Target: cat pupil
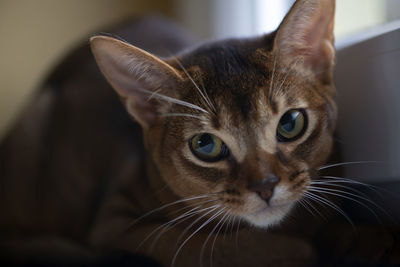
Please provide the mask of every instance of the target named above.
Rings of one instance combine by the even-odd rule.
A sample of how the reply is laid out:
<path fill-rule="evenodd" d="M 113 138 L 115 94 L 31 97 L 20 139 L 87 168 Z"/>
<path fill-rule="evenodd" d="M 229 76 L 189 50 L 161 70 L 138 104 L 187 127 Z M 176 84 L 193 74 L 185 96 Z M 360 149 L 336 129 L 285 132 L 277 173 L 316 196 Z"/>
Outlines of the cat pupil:
<path fill-rule="evenodd" d="M 213 152 L 214 148 L 215 145 L 213 140 L 211 136 L 207 134 L 203 134 L 199 139 L 197 142 L 197 144 L 199 148 L 201 151 L 202 152 L 206 154 L 209 154 Z"/>
<path fill-rule="evenodd" d="M 295 129 L 297 118 L 299 114 L 299 112 L 290 112 L 292 113 L 288 113 L 284 114 L 284 115 L 281 120 L 281 126 L 285 132 L 291 132 Z"/>

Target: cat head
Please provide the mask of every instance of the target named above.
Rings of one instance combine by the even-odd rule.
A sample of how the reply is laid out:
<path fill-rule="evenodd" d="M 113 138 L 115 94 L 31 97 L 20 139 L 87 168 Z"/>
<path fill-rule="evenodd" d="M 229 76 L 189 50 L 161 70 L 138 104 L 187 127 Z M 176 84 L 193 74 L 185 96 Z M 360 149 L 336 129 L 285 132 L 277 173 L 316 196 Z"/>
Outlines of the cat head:
<path fill-rule="evenodd" d="M 256 38 L 223 40 L 205 44 L 173 57 L 162 59 L 121 41 L 108 37 L 98 36 L 91 39 L 92 50 L 103 74 L 121 97 L 129 113 L 142 126 L 146 147 L 164 181 L 178 197 L 208 201 L 207 207 L 215 214 L 225 212 L 244 219 L 254 225 L 265 227 L 279 222 L 304 194 L 316 168 L 326 160 L 330 152 L 336 116 L 333 79 L 334 53 L 333 38 L 334 0 L 299 0 L 294 5 L 277 30 L 270 34 Z"/>

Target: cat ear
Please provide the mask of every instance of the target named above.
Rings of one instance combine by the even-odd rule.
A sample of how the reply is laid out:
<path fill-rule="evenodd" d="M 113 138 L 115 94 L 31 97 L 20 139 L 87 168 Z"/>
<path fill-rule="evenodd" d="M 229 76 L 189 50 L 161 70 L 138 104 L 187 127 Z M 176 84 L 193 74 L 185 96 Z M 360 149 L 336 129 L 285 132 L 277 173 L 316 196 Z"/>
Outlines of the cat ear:
<path fill-rule="evenodd" d="M 181 77 L 177 70 L 162 60 L 145 51 L 119 40 L 110 37 L 102 36 L 95 36 L 90 39 L 91 49 L 102 73 L 115 90 L 123 99 L 128 112 L 140 123 L 142 127 L 147 128 L 154 124 L 158 117 L 161 106 L 160 100 L 152 98 L 164 85 L 176 83 Z"/>
<path fill-rule="evenodd" d="M 287 65 L 294 64 L 294 61 L 301 61 L 304 67 L 309 68 L 322 83 L 330 83 L 332 80 L 332 73 L 335 57 L 333 28 L 334 24 L 335 0 L 297 0 L 277 30 L 274 46 L 274 50 L 282 61 Z"/>

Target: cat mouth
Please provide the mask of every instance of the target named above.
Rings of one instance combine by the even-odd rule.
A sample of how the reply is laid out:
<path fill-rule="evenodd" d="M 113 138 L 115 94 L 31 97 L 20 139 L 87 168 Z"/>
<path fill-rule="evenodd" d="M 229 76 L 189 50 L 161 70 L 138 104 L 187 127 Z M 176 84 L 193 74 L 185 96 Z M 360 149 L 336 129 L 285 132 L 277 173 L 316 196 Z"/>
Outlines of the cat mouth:
<path fill-rule="evenodd" d="M 271 205 L 266 204 L 265 206 L 252 212 L 250 212 L 244 215 L 247 221 L 256 226 L 261 227 L 268 227 L 276 224 L 282 221 L 282 220 L 290 211 L 294 203 L 289 202 L 291 203 L 287 203 Z"/>
<path fill-rule="evenodd" d="M 286 203 L 282 204 L 276 204 L 274 205 L 268 204 L 260 209 L 257 210 L 249 214 L 252 215 L 256 215 L 265 213 L 269 213 L 277 211 L 281 211 L 289 208 L 294 204 L 292 203 Z"/>

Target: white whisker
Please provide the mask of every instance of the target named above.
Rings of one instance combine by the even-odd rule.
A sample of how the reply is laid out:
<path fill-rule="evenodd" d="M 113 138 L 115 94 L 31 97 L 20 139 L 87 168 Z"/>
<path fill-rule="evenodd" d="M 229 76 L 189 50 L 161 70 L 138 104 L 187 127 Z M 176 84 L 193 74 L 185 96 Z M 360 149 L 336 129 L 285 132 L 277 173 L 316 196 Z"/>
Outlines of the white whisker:
<path fill-rule="evenodd" d="M 239 218 L 239 219 L 236 230 L 236 236 L 235 241 L 236 245 L 236 249 L 238 249 L 238 240 L 240 225 L 242 218 Z"/>
<path fill-rule="evenodd" d="M 318 192 L 336 196 L 344 198 L 355 202 L 359 204 L 367 209 L 375 216 L 379 223 L 383 224 L 382 223 L 378 216 L 369 206 L 358 200 L 355 198 L 359 198 L 363 200 L 364 200 L 373 205 L 382 211 L 386 213 L 381 207 L 372 201 L 368 199 L 349 192 L 344 191 L 340 190 L 325 188 L 323 188 L 308 186 L 309 191 Z"/>
<path fill-rule="evenodd" d="M 155 233 L 161 229 L 164 228 L 157 236 L 153 242 L 150 248 L 150 252 L 152 250 L 155 244 L 155 243 L 160 237 L 163 233 L 169 230 L 169 226 L 173 224 L 175 222 L 185 217 L 187 217 L 177 224 L 174 225 L 176 225 L 210 208 L 207 208 L 199 210 L 202 205 L 215 201 L 217 200 L 215 199 L 210 199 L 212 200 L 201 201 L 201 202 L 186 206 L 170 213 L 169 212 L 169 216 L 170 216 L 175 213 L 182 211 L 182 210 L 196 206 L 188 211 L 180 215 L 176 218 L 169 221 L 163 224 L 152 231 L 138 246 L 136 250 L 137 250 Z"/>
<path fill-rule="evenodd" d="M 229 216 L 229 212 L 232 210 L 229 210 L 225 212 L 224 216 L 223 216 L 218 224 L 221 224 L 219 223 L 223 222 L 217 231 L 217 233 L 216 233 L 211 247 L 210 258 L 210 266 L 212 267 L 212 264 L 213 260 L 212 262 L 213 253 L 215 245 L 216 240 L 218 236 L 218 235 L 223 227 L 223 225 L 224 225 L 226 221 L 225 219 L 228 214 Z"/>
<path fill-rule="evenodd" d="M 191 114 L 183 113 L 169 113 L 161 115 L 164 117 L 183 117 L 194 118 L 199 120 L 203 120 L 204 119 L 200 116 L 195 115 Z"/>
<path fill-rule="evenodd" d="M 172 215 L 177 213 L 185 209 L 191 208 L 195 206 L 202 206 L 204 204 L 217 201 L 218 200 L 217 198 L 213 198 L 213 199 L 206 200 L 194 203 L 190 205 L 186 205 L 183 207 L 177 210 L 172 211 L 168 213 L 169 216 L 173 216 Z"/>
<path fill-rule="evenodd" d="M 177 63 L 184 72 L 185 74 L 189 79 L 195 87 L 201 96 L 202 98 L 211 109 L 215 112 L 215 108 L 213 104 L 211 102 L 209 98 L 207 98 L 200 88 L 181 63 L 175 56 L 174 58 Z"/>
<path fill-rule="evenodd" d="M 150 211 L 142 215 L 136 219 L 127 226 L 127 230 L 128 229 L 132 227 L 139 221 L 148 216 L 164 209 L 171 206 L 181 203 L 193 200 L 205 198 L 215 195 L 213 194 L 206 194 L 202 195 L 196 196 L 182 199 L 169 203 L 157 208 Z"/>
<path fill-rule="evenodd" d="M 286 73 L 283 79 L 283 80 L 280 85 L 276 91 L 276 94 L 280 93 L 286 81 L 286 80 L 290 74 L 294 69 L 298 62 L 299 62 L 300 58 L 297 58 L 291 65 L 289 69 Z"/>
<path fill-rule="evenodd" d="M 208 213 L 207 213 L 202 216 L 198 218 L 194 221 L 187 227 L 185 229 L 179 236 L 177 239 L 176 245 L 177 244 L 178 244 L 185 235 L 190 229 L 193 226 L 198 222 L 206 215 L 210 213 L 209 211 Z M 215 207 L 216 208 L 221 207 L 221 205 L 214 205 L 213 208 Z M 213 211 L 212 209 L 211 213 Z"/>
<path fill-rule="evenodd" d="M 172 224 L 178 220 L 196 213 L 194 212 L 196 211 L 201 207 L 199 206 L 196 207 L 182 214 L 176 218 L 169 221 L 156 228 L 140 243 L 136 249 L 137 250 L 155 233 L 166 226 Z M 152 246 L 150 247 L 153 247 L 153 243 Z M 151 248 L 150 250 L 152 250 Z"/>
<path fill-rule="evenodd" d="M 150 95 L 150 98 L 154 97 L 159 99 L 179 105 L 187 107 L 193 109 L 209 114 L 210 113 L 206 110 L 194 104 L 184 101 L 171 97 L 155 92 L 151 92 L 147 90 L 139 88 L 134 88 L 137 90 L 145 94 Z"/>
<path fill-rule="evenodd" d="M 299 199 L 298 202 L 302 207 L 306 209 L 309 213 L 315 217 L 316 217 L 316 216 L 308 206 L 306 200 L 307 199 Z"/>
<path fill-rule="evenodd" d="M 211 105 L 211 107 L 215 115 L 217 112 L 217 111 L 208 94 L 206 89 L 205 88 L 203 80 L 201 75 L 200 74 L 200 79 L 203 91 L 206 97 L 209 101 Z"/>
<path fill-rule="evenodd" d="M 310 206 L 312 210 L 314 210 L 323 220 L 328 221 L 326 217 L 315 207 L 312 205 L 311 201 L 307 200 L 308 199 L 303 199 L 305 204 Z"/>
<path fill-rule="evenodd" d="M 202 246 L 200 253 L 200 266 L 203 266 L 203 258 L 204 252 L 206 245 L 213 234 L 221 222 L 223 220 L 220 220 L 214 227 L 208 235 Z"/>
<path fill-rule="evenodd" d="M 205 222 L 200 226 L 188 237 L 184 240 L 175 253 L 171 263 L 171 267 L 175 266 L 176 259 L 179 253 L 186 243 L 197 233 L 209 223 L 221 214 L 222 214 L 225 208 L 223 208 L 213 215 Z M 202 216 L 198 219 L 200 219 L 206 216 L 210 213 L 216 210 L 219 207 L 217 207 L 212 210 L 206 213 Z M 191 227 L 190 225 L 189 228 Z M 196 221 L 198 221 L 197 219 Z"/>
<path fill-rule="evenodd" d="M 271 100 L 272 96 L 272 88 L 274 83 L 274 79 L 276 67 L 277 57 L 276 52 L 274 55 L 274 63 L 272 72 L 271 77 L 269 89 L 268 95 L 268 99 Z"/>
<path fill-rule="evenodd" d="M 233 230 L 236 218 L 236 217 L 232 214 L 229 219 L 229 223 L 228 221 L 230 228 L 229 226 L 230 235 L 230 239 L 232 239 L 233 235 Z M 227 230 L 228 232 L 228 229 Z"/>
<path fill-rule="evenodd" d="M 373 191 L 382 197 L 382 193 L 378 191 L 380 190 L 384 190 L 387 193 L 393 193 L 388 190 L 372 185 L 358 181 L 346 178 L 333 176 L 321 176 L 321 178 L 330 179 L 327 181 L 331 182 L 340 183 L 347 183 L 351 184 L 360 185 L 364 186 Z"/>
<path fill-rule="evenodd" d="M 202 210 L 193 210 L 193 209 L 189 212 L 187 212 L 184 214 L 175 219 L 172 220 L 162 225 L 163 226 L 156 230 L 160 230 L 162 228 L 163 228 L 154 239 L 150 248 L 150 252 L 152 251 L 156 243 L 162 235 L 174 226 L 176 226 L 193 217 L 203 212 L 211 209 L 216 207 L 218 205 L 214 205 L 214 206 L 209 207 L 201 209 Z M 176 221 L 180 220 L 179 222 Z M 176 224 L 173 223 L 177 222 Z"/>
<path fill-rule="evenodd" d="M 324 186 L 328 186 L 338 188 L 342 188 L 356 193 L 360 195 L 361 196 L 367 197 L 367 195 L 359 190 L 356 189 L 349 186 L 346 186 L 339 183 L 328 181 L 322 181 L 318 180 L 316 181 L 312 181 L 311 180 L 310 185 Z"/>
<path fill-rule="evenodd" d="M 349 223 L 350 223 L 354 230 L 355 230 L 355 226 L 353 222 L 343 210 L 338 206 L 329 200 L 320 196 L 317 195 L 311 192 L 307 191 L 306 193 L 305 191 L 305 196 L 316 201 L 318 203 L 322 203 L 330 207 L 338 212 L 343 216 L 344 216 Z"/>
<path fill-rule="evenodd" d="M 347 165 L 356 164 L 365 164 L 378 163 L 382 163 L 384 162 L 376 161 L 356 161 L 352 162 L 346 162 L 331 164 L 322 166 L 318 168 L 317 169 L 317 170 L 321 170 L 334 167 Z"/>

